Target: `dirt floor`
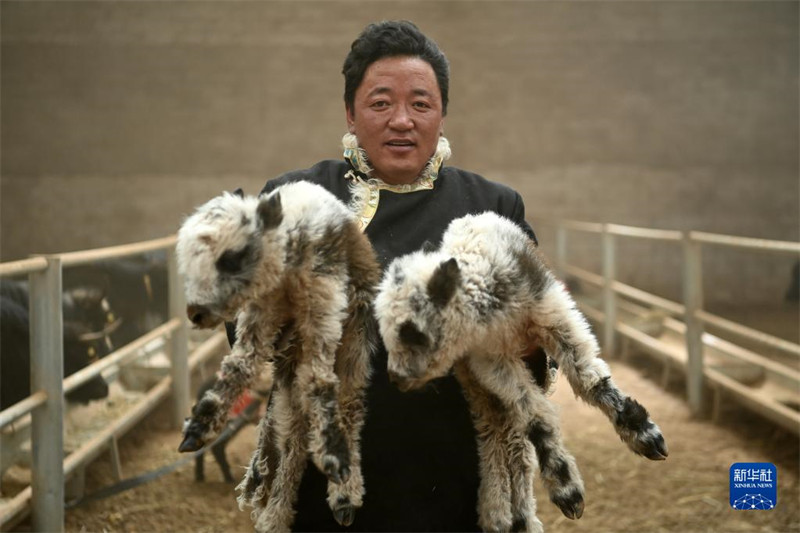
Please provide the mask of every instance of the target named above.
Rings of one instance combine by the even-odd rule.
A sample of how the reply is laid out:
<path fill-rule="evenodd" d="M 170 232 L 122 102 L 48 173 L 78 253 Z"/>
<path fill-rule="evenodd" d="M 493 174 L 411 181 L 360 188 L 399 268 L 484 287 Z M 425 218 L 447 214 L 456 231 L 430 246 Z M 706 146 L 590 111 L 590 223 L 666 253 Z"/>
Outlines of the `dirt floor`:
<path fill-rule="evenodd" d="M 539 516 L 548 532 L 800 532 L 800 491 L 798 487 L 798 461 L 800 454 L 797 437 L 764 422 L 730 403 L 718 424 L 692 418 L 680 394 L 680 383 L 673 383 L 667 392 L 656 384 L 658 371 L 635 361 L 633 365 L 612 362 L 612 371 L 619 386 L 647 406 L 666 436 L 670 454 L 666 462 L 650 462 L 628 452 L 600 412 L 576 401 L 563 377 L 552 400 L 560 406 L 566 444 L 575 456 L 586 483 L 586 509 L 579 521 L 569 521 L 548 501 L 538 480 Z M 237 510 L 232 485 L 225 484 L 210 456 L 206 460 L 207 483 L 194 483 L 191 463 L 144 486 L 66 512 L 66 529 L 73 532 L 86 531 L 169 531 L 224 532 L 253 530 L 248 513 Z M 180 435 L 166 425 L 166 417 L 154 416 L 119 442 L 125 478 L 174 462 Z M 729 505 L 729 467 L 736 462 L 773 462 L 778 468 L 778 504 L 772 511 L 735 511 Z M 252 426 L 242 431 L 227 447 L 230 461 L 240 475 L 254 445 L 255 432 Z M 88 494 L 112 483 L 110 463 L 104 456 L 87 470 L 86 487 Z"/>

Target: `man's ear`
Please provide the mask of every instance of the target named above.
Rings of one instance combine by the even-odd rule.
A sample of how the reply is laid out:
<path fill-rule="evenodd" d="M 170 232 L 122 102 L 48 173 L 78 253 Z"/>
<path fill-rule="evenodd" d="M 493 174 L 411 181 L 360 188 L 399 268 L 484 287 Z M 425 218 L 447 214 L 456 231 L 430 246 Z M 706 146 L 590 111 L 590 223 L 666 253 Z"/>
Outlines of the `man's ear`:
<path fill-rule="evenodd" d="M 279 191 L 271 196 L 261 199 L 257 209 L 257 214 L 261 225 L 261 229 L 266 230 L 272 229 L 276 227 L 281 223 L 283 216 L 281 200 Z"/>
<path fill-rule="evenodd" d="M 355 135 L 355 126 L 354 124 L 355 120 L 354 113 L 352 109 L 349 105 L 346 105 L 346 119 L 348 127 L 348 132 Z"/>
<path fill-rule="evenodd" d="M 451 258 L 438 265 L 427 285 L 428 294 L 433 304 L 438 307 L 443 307 L 452 299 L 461 280 L 461 275 L 459 266 L 455 258 Z"/>

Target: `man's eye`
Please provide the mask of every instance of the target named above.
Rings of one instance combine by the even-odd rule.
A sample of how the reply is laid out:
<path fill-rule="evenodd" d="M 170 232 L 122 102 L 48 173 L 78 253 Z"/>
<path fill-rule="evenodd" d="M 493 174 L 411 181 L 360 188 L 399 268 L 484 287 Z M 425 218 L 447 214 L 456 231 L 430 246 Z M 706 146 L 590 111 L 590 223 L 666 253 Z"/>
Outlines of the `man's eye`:
<path fill-rule="evenodd" d="M 390 104 L 386 101 L 377 101 L 372 104 L 371 107 L 376 108 L 381 108 L 386 107 Z"/>
<path fill-rule="evenodd" d="M 413 105 L 418 108 L 423 109 L 429 109 L 431 106 L 426 102 L 415 102 Z"/>

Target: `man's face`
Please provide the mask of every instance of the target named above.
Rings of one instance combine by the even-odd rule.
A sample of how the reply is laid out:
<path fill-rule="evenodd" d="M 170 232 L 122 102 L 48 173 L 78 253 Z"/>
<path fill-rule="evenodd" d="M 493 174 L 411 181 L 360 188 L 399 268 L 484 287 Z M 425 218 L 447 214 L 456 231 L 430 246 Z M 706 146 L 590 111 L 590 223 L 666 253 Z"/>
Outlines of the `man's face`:
<path fill-rule="evenodd" d="M 443 126 L 442 104 L 440 90 L 433 69 L 430 64 L 420 58 L 407 56 L 381 58 L 369 66 L 360 85 L 355 92 L 353 107 L 346 110 L 349 131 L 357 136 L 360 147 L 364 149 L 377 177 L 390 184 L 400 184 L 413 182 L 435 152 Z"/>

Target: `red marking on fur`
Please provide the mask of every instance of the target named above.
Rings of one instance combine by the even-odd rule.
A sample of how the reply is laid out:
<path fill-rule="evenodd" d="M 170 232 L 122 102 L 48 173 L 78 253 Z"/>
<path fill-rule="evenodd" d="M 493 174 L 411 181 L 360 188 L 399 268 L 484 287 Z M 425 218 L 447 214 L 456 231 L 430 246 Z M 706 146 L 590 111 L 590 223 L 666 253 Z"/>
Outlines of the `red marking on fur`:
<path fill-rule="evenodd" d="M 254 401 L 255 401 L 250 391 L 246 389 L 235 401 L 230 410 L 230 418 L 236 417 L 240 414 Z"/>

